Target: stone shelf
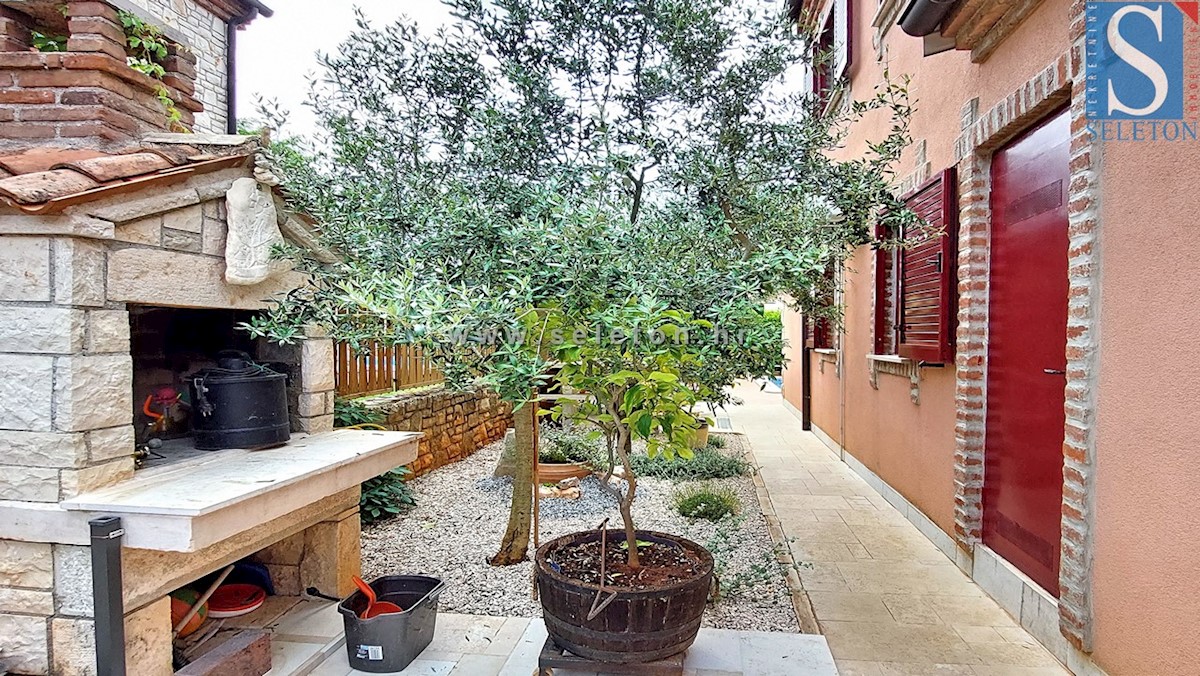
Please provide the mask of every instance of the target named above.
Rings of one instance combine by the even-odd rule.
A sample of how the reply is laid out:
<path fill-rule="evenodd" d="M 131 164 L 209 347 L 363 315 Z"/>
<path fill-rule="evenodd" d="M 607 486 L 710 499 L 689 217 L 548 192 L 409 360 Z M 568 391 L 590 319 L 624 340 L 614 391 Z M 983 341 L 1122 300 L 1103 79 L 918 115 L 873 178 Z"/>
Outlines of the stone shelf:
<path fill-rule="evenodd" d="M 122 517 L 126 533 L 124 542 L 127 547 L 165 551 L 193 552 L 352 487 L 367 479 L 414 461 L 421 433 L 354 430 L 337 430 L 314 435 L 295 435 L 285 447 L 255 451 L 236 449 L 213 452 L 160 467 L 141 470 L 125 482 L 61 502 L 61 507 L 69 511 Z"/>

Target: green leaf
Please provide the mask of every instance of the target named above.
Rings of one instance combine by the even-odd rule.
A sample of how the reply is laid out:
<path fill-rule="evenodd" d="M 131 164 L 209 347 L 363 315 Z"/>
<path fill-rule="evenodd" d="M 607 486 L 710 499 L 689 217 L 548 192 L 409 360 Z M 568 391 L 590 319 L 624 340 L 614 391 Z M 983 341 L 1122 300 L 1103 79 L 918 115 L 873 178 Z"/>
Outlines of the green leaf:
<path fill-rule="evenodd" d="M 623 406 L 623 410 L 628 412 L 633 410 L 645 400 L 645 391 L 639 385 L 634 385 L 627 390 L 624 397 Z"/>
<path fill-rule="evenodd" d="M 647 414 L 643 414 L 636 419 L 635 428 L 639 436 L 644 439 L 650 437 L 653 427 L 653 420 L 651 416 Z"/>

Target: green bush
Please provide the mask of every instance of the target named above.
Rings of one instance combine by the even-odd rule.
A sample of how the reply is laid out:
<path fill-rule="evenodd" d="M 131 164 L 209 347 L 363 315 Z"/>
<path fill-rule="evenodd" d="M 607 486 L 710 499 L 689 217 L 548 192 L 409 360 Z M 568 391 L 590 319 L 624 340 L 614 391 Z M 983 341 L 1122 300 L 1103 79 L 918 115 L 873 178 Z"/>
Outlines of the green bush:
<path fill-rule="evenodd" d="M 694 456 L 691 460 L 678 457 L 669 459 L 661 455 L 651 458 L 643 454 L 636 454 L 630 459 L 635 475 L 668 479 L 676 481 L 689 481 L 719 479 L 751 474 L 752 467 L 742 456 L 730 454 L 710 445 L 694 451 Z"/>
<path fill-rule="evenodd" d="M 416 504 L 412 488 L 405 482 L 412 472 L 408 469 L 401 467 L 361 483 L 360 511 L 362 520 L 367 523 L 373 523 L 391 518 Z"/>
<path fill-rule="evenodd" d="M 602 437 L 594 438 L 590 431 L 576 427 L 567 430 L 545 424 L 540 430 L 539 445 L 539 463 L 555 464 L 571 462 L 584 463 L 597 467 L 603 465 L 606 461 L 605 441 Z"/>
<path fill-rule="evenodd" d="M 368 407 L 358 399 L 345 399 L 339 398 L 335 400 L 334 411 L 334 427 L 348 427 L 365 424 L 380 424 L 385 417 L 379 410 Z"/>
<path fill-rule="evenodd" d="M 725 437 L 722 435 L 714 434 L 710 434 L 707 440 L 707 445 L 713 448 L 720 449 L 725 447 L 727 442 Z"/>
<path fill-rule="evenodd" d="M 700 518 L 712 521 L 717 521 L 728 515 L 737 513 L 741 508 L 741 502 L 731 488 L 725 487 L 717 487 L 706 484 L 693 485 L 677 488 L 672 496 L 672 501 L 676 510 L 683 516 L 693 518 Z"/>
<path fill-rule="evenodd" d="M 401 467 L 361 483 L 360 511 L 361 519 L 366 523 L 373 523 L 393 517 L 415 504 L 413 493 L 405 480 L 412 474 L 408 468 Z M 337 398 L 335 402 L 334 413 L 335 427 L 349 427 L 366 424 L 380 424 L 383 420 L 383 413 L 365 405 L 359 400 Z"/>

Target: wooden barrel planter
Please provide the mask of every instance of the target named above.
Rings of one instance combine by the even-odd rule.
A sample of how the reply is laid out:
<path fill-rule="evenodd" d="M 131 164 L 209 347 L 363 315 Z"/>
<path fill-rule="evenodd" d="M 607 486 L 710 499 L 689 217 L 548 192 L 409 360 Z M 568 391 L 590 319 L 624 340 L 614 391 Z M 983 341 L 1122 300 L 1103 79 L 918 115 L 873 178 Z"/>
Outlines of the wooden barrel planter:
<path fill-rule="evenodd" d="M 535 555 L 538 591 L 548 634 L 558 646 L 580 657 L 609 663 L 637 663 L 658 661 L 685 651 L 695 640 L 707 602 L 713 575 L 713 557 L 704 547 L 686 539 L 654 531 L 637 531 L 638 540 L 663 542 L 679 546 L 696 555 L 700 562 L 695 578 L 658 588 L 636 590 L 609 586 L 601 595 L 601 601 L 616 590 L 616 597 L 591 620 L 586 619 L 599 590 L 598 585 L 571 579 L 556 571 L 550 563 L 551 556 L 558 547 L 600 539 L 598 530 L 567 535 L 543 544 Z M 608 530 L 608 542 L 617 547 L 624 540 L 624 531 Z"/>
<path fill-rule="evenodd" d="M 538 463 L 538 482 L 543 483 L 556 483 L 565 479 L 576 477 L 581 479 L 590 475 L 593 471 L 589 465 L 582 463 L 566 462 L 568 463 Z"/>

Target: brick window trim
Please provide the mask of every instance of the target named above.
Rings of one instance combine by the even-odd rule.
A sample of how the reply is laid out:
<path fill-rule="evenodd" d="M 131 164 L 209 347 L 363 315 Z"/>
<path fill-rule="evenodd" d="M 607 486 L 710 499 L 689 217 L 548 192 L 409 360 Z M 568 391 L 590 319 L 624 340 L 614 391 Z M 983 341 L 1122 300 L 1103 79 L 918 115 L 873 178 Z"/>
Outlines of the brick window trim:
<path fill-rule="evenodd" d="M 1054 111 L 1070 104 L 1071 124 L 1069 206 L 1069 299 L 1064 444 L 1061 562 L 1059 581 L 1059 629 L 1072 645 L 1085 653 L 1093 650 L 1093 618 L 1091 606 L 1095 435 L 1095 402 L 1092 396 L 1099 331 L 1096 313 L 1099 293 L 1098 245 L 1099 221 L 1098 207 L 1100 147 L 1086 131 L 1082 2 L 1072 9 L 1071 32 L 1073 47 L 966 127 L 955 144 L 960 202 L 958 253 L 958 325 L 956 334 L 955 541 L 969 555 L 981 541 L 988 304 L 988 261 L 990 222 L 989 192 L 991 155 L 995 150 Z"/>

